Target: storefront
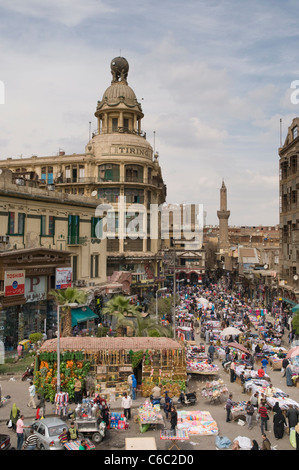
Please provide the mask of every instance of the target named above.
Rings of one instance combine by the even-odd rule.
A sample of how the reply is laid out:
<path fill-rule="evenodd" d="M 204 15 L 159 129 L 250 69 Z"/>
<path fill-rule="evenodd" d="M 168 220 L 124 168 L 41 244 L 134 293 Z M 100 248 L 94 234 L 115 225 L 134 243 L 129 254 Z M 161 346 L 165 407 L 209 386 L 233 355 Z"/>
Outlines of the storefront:
<path fill-rule="evenodd" d="M 5 345 L 6 350 L 10 350 L 15 349 L 19 341 L 29 337 L 30 334 L 36 332 L 45 332 L 54 327 L 56 320 L 56 306 L 53 299 L 48 298 L 48 293 L 55 288 L 55 276 L 56 268 L 70 266 L 70 253 L 48 249 L 39 248 L 35 249 L 14 250 L 0 253 L 0 281 L 2 294 L 0 298 L 0 339 Z M 17 289 L 17 281 L 9 283 L 7 280 L 11 275 L 11 273 L 25 273 Z"/>

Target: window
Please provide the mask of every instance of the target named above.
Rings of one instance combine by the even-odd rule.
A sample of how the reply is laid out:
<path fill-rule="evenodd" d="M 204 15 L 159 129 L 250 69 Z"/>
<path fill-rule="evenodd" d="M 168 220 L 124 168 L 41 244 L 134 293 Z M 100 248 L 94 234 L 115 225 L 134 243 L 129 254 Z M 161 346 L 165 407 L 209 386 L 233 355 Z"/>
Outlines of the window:
<path fill-rule="evenodd" d="M 25 215 L 26 214 L 22 213 L 9 212 L 8 215 L 8 235 L 24 235 Z"/>
<path fill-rule="evenodd" d="M 107 201 L 113 203 L 118 202 L 119 196 L 119 189 L 117 188 L 100 188 L 98 191 L 98 198 L 107 199 Z"/>
<path fill-rule="evenodd" d="M 292 130 L 293 139 L 296 139 L 298 136 L 298 128 L 296 125 Z"/>
<path fill-rule="evenodd" d="M 118 130 L 118 119 L 116 118 L 112 118 L 112 132 L 117 132 Z"/>
<path fill-rule="evenodd" d="M 49 236 L 53 237 L 54 236 L 55 220 L 54 216 L 41 215 L 41 236 Z"/>
<path fill-rule="evenodd" d="M 113 164 L 104 164 L 99 166 L 98 173 L 98 181 L 101 182 L 109 182 L 113 181 L 118 182 L 120 181 L 120 169 L 119 165 Z"/>
<path fill-rule="evenodd" d="M 143 167 L 139 165 L 126 165 L 125 170 L 125 181 L 128 182 L 143 182 Z"/>
<path fill-rule="evenodd" d="M 68 244 L 78 244 L 79 242 L 79 227 L 80 221 L 79 216 L 75 215 L 69 215 L 68 218 Z"/>
<path fill-rule="evenodd" d="M 136 189 L 132 188 L 132 189 L 125 188 L 124 193 L 125 198 L 126 196 L 126 203 L 132 204 L 134 203 L 138 203 L 143 204 L 144 202 L 144 191 L 140 189 Z"/>
<path fill-rule="evenodd" d="M 91 255 L 90 258 L 90 279 L 99 277 L 99 255 Z"/>
<path fill-rule="evenodd" d="M 91 238 L 96 238 L 101 239 L 103 235 L 102 218 L 92 217 L 91 222 Z"/>
<path fill-rule="evenodd" d="M 52 184 L 54 183 L 53 172 L 53 167 L 51 166 L 47 167 L 42 167 L 41 170 L 41 182 L 45 183 Z"/>

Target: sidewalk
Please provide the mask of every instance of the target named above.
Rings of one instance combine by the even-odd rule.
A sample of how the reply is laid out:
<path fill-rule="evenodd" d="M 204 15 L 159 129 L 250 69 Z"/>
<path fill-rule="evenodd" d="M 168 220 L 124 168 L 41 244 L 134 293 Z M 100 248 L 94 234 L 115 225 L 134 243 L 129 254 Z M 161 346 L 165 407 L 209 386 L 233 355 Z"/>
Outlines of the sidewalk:
<path fill-rule="evenodd" d="M 13 376 L 0 376 L 0 382 L 2 390 L 2 396 L 10 395 L 11 397 L 0 409 L 0 423 L 8 420 L 13 403 L 16 403 L 17 406 L 26 419 L 35 419 L 36 412 L 33 408 L 29 408 L 27 404 L 29 400 L 29 394 L 28 390 L 29 386 L 29 379 L 23 382 L 21 379 L 21 375 L 15 375 Z M 47 401 L 46 406 L 46 417 L 55 416 L 55 405 Z M 110 411 L 122 411 L 121 403 L 121 399 L 119 399 L 110 403 Z M 132 402 L 132 409 L 136 409 L 144 403 L 145 398 L 140 396 Z M 76 405 L 72 403 L 69 408 L 74 411 Z"/>

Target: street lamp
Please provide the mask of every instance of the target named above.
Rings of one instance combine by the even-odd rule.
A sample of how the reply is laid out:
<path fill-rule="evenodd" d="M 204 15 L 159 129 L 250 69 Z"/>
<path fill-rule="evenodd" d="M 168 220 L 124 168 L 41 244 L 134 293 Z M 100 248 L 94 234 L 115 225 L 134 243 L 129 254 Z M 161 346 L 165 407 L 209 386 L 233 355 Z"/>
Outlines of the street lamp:
<path fill-rule="evenodd" d="M 76 303 L 69 303 L 67 304 L 61 305 L 57 304 L 57 392 L 60 392 L 61 384 L 60 365 L 60 308 L 70 307 L 69 308 L 77 307 L 79 305 Z"/>
<path fill-rule="evenodd" d="M 168 289 L 165 287 L 163 288 L 161 288 L 156 291 L 156 321 L 158 324 L 158 292 L 161 291 L 165 291 Z"/>

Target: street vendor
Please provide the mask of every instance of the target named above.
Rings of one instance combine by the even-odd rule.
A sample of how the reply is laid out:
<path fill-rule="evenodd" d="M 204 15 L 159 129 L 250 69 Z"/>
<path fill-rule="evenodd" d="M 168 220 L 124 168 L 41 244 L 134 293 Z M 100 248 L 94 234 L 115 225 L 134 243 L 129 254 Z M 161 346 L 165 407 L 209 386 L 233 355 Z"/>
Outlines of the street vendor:
<path fill-rule="evenodd" d="M 69 428 L 67 435 L 67 439 L 68 441 L 77 440 L 78 438 L 78 431 L 75 425 L 74 421 L 72 421 Z"/>
<path fill-rule="evenodd" d="M 161 396 L 161 388 L 156 384 L 153 388 L 151 392 L 152 397 L 155 399 L 160 398 Z"/>
<path fill-rule="evenodd" d="M 82 401 L 82 384 L 80 378 L 76 378 L 74 384 L 74 394 L 75 404 L 81 403 Z"/>

